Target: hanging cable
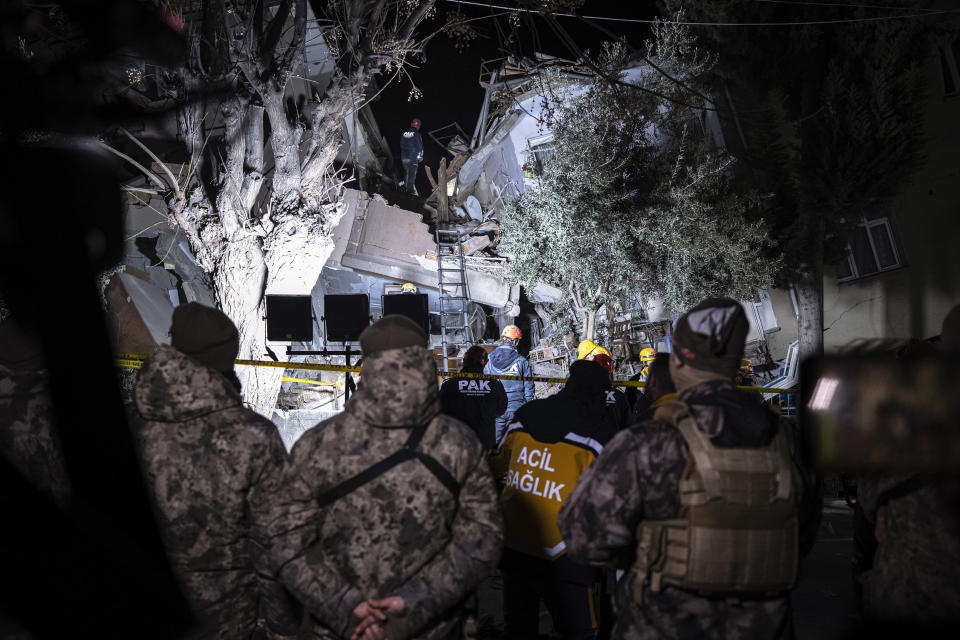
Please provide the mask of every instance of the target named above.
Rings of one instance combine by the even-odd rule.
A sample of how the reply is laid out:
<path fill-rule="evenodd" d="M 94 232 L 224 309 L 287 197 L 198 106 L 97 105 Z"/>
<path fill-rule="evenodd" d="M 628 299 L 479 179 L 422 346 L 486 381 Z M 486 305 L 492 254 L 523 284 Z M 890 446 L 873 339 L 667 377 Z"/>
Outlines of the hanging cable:
<path fill-rule="evenodd" d="M 924 10 L 920 13 L 904 14 L 845 19 L 825 20 L 773 22 L 711 22 L 689 21 L 676 21 L 675 24 L 692 26 L 729 27 L 781 27 L 860 23 L 914 18 L 945 14 L 951 14 L 960 13 L 960 9 L 946 9 L 942 10 Z M 541 14 L 536 10 L 468 0 L 446 0 L 450 2 L 456 2 L 460 4 L 536 14 L 555 17 L 582 18 L 618 22 L 648 24 L 656 23 L 657 19 L 622 18 L 606 16 L 581 16 L 569 13 L 552 12 L 548 14 Z"/>

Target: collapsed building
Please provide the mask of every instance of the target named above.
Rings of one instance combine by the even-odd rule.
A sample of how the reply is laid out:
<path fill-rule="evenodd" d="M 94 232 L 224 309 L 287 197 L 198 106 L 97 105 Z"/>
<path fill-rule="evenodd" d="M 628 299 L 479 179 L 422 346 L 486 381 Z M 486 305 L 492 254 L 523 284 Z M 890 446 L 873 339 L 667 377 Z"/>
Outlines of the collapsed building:
<path fill-rule="evenodd" d="M 325 329 L 324 295 L 366 294 L 371 317 L 382 316 L 387 296 L 399 295 L 402 284 L 411 283 L 426 297 L 427 324 L 440 370 L 456 369 L 467 346 L 485 341 L 492 343 L 505 324 L 517 323 L 525 330 L 525 350 L 539 375 L 562 376 L 576 349 L 574 337 L 548 341 L 550 305 L 561 299 L 565 292 L 544 281 L 524 290 L 510 281 L 509 256 L 498 253 L 499 227 L 505 204 L 533 185 L 551 154 L 553 137 L 541 112 L 546 107 L 544 73 L 567 79 L 570 97 L 587 90 L 584 71 L 571 62 L 542 55 L 533 60 L 505 60 L 483 64 L 480 80 L 486 94 L 471 140 L 460 132 L 445 138 L 431 136 L 447 153 L 435 172 L 426 168 L 432 191 L 422 197 L 399 193 L 391 151 L 366 105 L 344 121 L 339 159 L 354 172 L 355 182 L 340 192 L 340 218 L 332 228 L 333 249 L 309 293 L 314 324 L 312 341 L 289 344 L 293 351 L 316 351 L 320 354 L 288 356 L 291 361 L 343 363 L 342 356 L 323 353 L 334 348 Z M 208 277 L 198 265 L 184 236 L 171 224 L 162 199 L 131 183 L 124 264 L 103 279 L 103 291 L 119 352 L 143 353 L 168 340 L 166 333 L 174 306 L 189 301 L 215 303 Z M 283 433 L 298 433 L 340 408 L 349 382 L 341 372 L 287 372 L 274 418 Z M 644 345 L 669 350 L 669 323 L 672 312 L 655 301 L 639 301 L 632 311 L 607 319 L 612 350 L 629 372 L 632 359 Z M 751 341 L 762 349 L 766 334 L 779 329 L 768 298 L 762 291 L 758 302 L 745 302 L 751 321 Z M 329 56 L 321 38 L 307 38 L 307 81 L 321 86 L 330 79 Z M 701 121 L 706 133 L 722 145 L 722 132 L 706 111 Z M 626 78 L 649 71 L 639 64 L 626 70 Z M 293 98 L 312 89 L 295 83 L 290 90 Z M 271 344 L 275 350 L 288 345 Z"/>

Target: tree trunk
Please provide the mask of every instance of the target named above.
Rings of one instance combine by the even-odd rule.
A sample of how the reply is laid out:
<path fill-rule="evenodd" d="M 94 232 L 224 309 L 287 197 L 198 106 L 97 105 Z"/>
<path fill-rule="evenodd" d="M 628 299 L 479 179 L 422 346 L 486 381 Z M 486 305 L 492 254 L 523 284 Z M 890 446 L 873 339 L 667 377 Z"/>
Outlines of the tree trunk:
<path fill-rule="evenodd" d="M 823 356 L 823 289 L 824 267 L 823 263 L 824 249 L 824 221 L 818 214 L 813 224 L 812 239 L 805 272 L 795 285 L 798 305 L 798 327 L 799 357 L 801 362 L 808 358 Z"/>
<path fill-rule="evenodd" d="M 587 340 L 594 340 L 596 336 L 596 319 L 598 311 L 596 308 L 592 310 L 586 310 L 583 312 L 584 320 L 583 335 L 582 339 Z"/>

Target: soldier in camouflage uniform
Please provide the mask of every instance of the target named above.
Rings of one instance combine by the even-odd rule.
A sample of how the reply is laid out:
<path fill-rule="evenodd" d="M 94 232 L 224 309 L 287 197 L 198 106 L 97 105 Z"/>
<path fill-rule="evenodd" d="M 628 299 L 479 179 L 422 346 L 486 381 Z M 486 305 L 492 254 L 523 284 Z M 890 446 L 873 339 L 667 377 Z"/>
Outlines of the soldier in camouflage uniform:
<path fill-rule="evenodd" d="M 191 638 L 250 638 L 256 627 L 259 613 L 266 618 L 267 630 L 282 635 L 295 634 L 299 620 L 281 586 L 267 578 L 264 525 L 268 502 L 274 499 L 287 455 L 274 424 L 243 406 L 237 385 L 230 379 L 238 348 L 238 333 L 231 321 L 222 312 L 190 302 L 175 309 L 171 334 L 172 346 L 161 346 L 145 361 L 136 383 L 133 429 L 167 553 L 175 573 L 198 618 L 199 626 Z"/>
<path fill-rule="evenodd" d="M 65 461 L 54 424 L 54 410 L 49 384 L 49 375 L 42 358 L 40 345 L 17 325 L 11 316 L 0 323 L 0 453 L 22 474 L 62 508 L 70 501 L 70 486 Z"/>
<path fill-rule="evenodd" d="M 494 483 L 480 441 L 467 425 L 440 413 L 436 366 L 424 333 L 415 323 L 401 316 L 387 316 L 368 328 L 359 338 L 364 358 L 361 385 L 342 413 L 320 424 L 302 436 L 291 451 L 291 466 L 273 516 L 271 555 L 282 582 L 312 613 L 314 638 L 349 638 L 364 615 L 381 603 L 367 600 L 389 596 L 405 615 L 391 618 L 381 628 L 392 638 L 457 638 L 461 632 L 461 604 L 481 580 L 495 571 L 503 545 L 502 523 Z M 362 482 L 343 484 L 376 464 L 376 469 Z M 392 467 L 378 464 L 387 459 L 402 461 Z"/>
<path fill-rule="evenodd" d="M 861 476 L 858 483 L 859 505 L 867 522 L 873 523 L 877 543 L 871 569 L 857 578 L 862 583 L 863 613 L 868 621 L 882 623 L 887 628 L 891 622 L 909 626 L 913 632 L 918 626 L 939 627 L 952 626 L 955 633 L 960 622 L 960 512 L 956 509 L 960 501 L 960 481 L 957 476 L 901 473 Z M 952 309 L 943 322 L 940 346 L 945 355 L 960 358 L 960 304 Z"/>
<path fill-rule="evenodd" d="M 637 529 L 642 521 L 667 521 L 681 516 L 680 482 L 688 465 L 689 448 L 677 426 L 660 420 L 648 420 L 619 433 L 608 443 L 600 457 L 585 471 L 560 512 L 558 522 L 570 556 L 584 563 L 626 570 L 615 591 L 616 626 L 611 637 L 632 639 L 695 638 L 777 638 L 790 636 L 791 618 L 787 593 L 766 597 L 736 598 L 713 597 L 669 584 L 653 585 L 648 574 L 637 570 Z M 763 447 L 775 440 L 779 422 L 774 415 L 732 384 L 741 358 L 748 324 L 741 306 L 731 299 L 707 299 L 678 321 L 674 342 L 675 354 L 671 361 L 671 376 L 679 391 L 679 399 L 688 406 L 696 426 L 715 447 Z"/>

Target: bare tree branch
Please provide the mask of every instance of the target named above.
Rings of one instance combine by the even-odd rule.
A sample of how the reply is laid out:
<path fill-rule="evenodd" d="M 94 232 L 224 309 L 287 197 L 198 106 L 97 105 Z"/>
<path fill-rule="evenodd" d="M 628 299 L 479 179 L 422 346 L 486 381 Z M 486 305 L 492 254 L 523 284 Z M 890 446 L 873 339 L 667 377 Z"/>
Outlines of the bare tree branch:
<path fill-rule="evenodd" d="M 165 192 L 170 190 L 170 187 L 154 173 L 145 167 L 134 159 L 102 141 L 97 141 L 102 147 L 133 165 L 147 177 L 161 188 Z"/>
<path fill-rule="evenodd" d="M 262 64 L 266 66 L 271 60 L 282 35 L 284 26 L 290 13 L 290 4 L 291 0 L 282 0 L 264 35 L 259 55 Z"/>
<path fill-rule="evenodd" d="M 120 127 L 120 131 L 151 157 L 152 160 L 158 164 L 170 180 L 170 186 L 178 199 L 183 199 L 183 194 L 179 187 L 178 181 L 169 168 L 157 155 L 128 131 L 124 128 Z"/>

